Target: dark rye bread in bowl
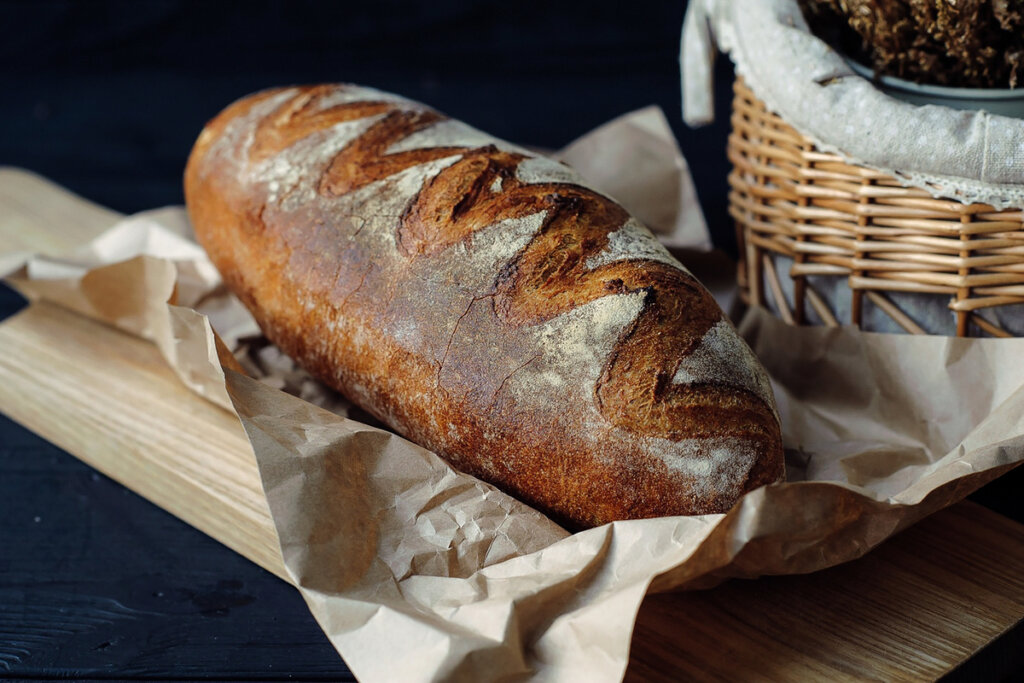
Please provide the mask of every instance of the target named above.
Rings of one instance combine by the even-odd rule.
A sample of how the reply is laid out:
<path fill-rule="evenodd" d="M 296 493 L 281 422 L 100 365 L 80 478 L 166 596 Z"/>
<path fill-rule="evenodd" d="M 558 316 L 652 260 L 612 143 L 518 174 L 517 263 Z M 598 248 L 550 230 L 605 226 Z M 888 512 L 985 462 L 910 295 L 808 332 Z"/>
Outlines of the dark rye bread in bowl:
<path fill-rule="evenodd" d="M 743 493 L 783 477 L 781 435 L 770 384 L 761 366 L 703 286 L 617 203 L 593 190 L 570 168 L 479 132 L 415 102 L 368 88 L 346 85 L 322 85 L 265 91 L 235 102 L 206 126 L 192 151 L 185 177 L 186 202 L 197 236 L 230 286 L 254 315 L 267 336 L 314 374 L 412 441 L 571 526 L 586 527 L 620 519 L 725 512 Z"/>

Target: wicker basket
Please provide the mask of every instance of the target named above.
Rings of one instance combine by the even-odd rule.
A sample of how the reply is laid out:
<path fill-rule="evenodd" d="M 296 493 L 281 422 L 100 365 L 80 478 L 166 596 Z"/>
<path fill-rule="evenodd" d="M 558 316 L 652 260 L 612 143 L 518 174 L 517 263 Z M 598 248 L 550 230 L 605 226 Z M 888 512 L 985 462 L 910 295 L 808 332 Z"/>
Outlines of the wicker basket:
<path fill-rule="evenodd" d="M 997 211 L 992 206 L 937 199 L 923 189 L 906 187 L 890 175 L 844 162 L 840 156 L 819 152 L 813 143 L 774 114 L 738 79 L 734 86 L 732 129 L 727 150 L 734 169 L 730 175 L 730 213 L 737 223 L 741 261 L 739 271 L 740 295 L 746 303 L 766 305 L 788 323 L 837 325 L 847 321 L 866 329 L 885 329 L 885 324 L 864 324 L 882 318 L 896 331 L 959 335 L 1024 336 L 1024 210 Z M 949 325 L 933 320 L 937 309 Z"/>

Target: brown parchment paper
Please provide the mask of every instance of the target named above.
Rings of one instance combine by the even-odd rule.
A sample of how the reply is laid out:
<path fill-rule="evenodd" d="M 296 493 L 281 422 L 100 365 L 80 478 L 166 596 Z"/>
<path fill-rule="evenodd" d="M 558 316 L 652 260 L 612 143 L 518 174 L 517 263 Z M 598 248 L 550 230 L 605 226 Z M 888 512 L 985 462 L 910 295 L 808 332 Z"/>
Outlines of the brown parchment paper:
<path fill-rule="evenodd" d="M 740 328 L 773 377 L 787 448 L 788 482 L 749 493 L 728 514 L 619 522 L 571 535 L 540 514 L 486 484 L 453 470 L 435 455 L 386 431 L 345 418 L 346 407 L 259 339 L 250 318 L 222 288 L 219 278 L 193 240 L 180 207 L 132 216 L 71 254 L 0 261 L 20 266 L 10 280 L 31 298 L 46 298 L 154 341 L 186 385 L 237 414 L 249 436 L 290 577 L 340 654 L 360 680 L 619 680 L 624 673 L 635 615 L 646 592 L 705 587 L 727 578 L 813 571 L 859 557 L 889 536 L 1002 474 L 1024 458 L 1024 339 L 962 339 L 862 333 L 855 329 L 793 328 L 753 309 Z M 648 115 L 641 126 L 628 116 L 596 132 L 595 145 L 622 136 L 654 135 L 640 158 L 625 154 L 615 161 L 628 177 L 633 163 L 659 166 L 676 181 L 653 184 L 652 204 L 672 196 L 685 163 Z M 706 243 L 702 222 L 673 215 L 655 228 L 692 247 Z M 245 366 L 257 379 L 220 368 L 215 328 Z M 635 186 L 619 193 L 633 203 L 646 201 Z M 586 152 L 586 138 L 573 145 L 596 158 L 608 150 Z M 695 203 L 677 205 L 675 211 L 698 211 Z M 680 225 L 698 226 L 690 236 Z"/>

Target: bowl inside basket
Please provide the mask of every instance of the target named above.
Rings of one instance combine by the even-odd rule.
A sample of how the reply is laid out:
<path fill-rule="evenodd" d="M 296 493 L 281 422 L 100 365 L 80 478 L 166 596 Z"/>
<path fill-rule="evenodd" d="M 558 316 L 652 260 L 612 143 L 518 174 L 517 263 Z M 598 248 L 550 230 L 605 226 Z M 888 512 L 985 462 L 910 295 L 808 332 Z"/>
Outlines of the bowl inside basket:
<path fill-rule="evenodd" d="M 989 89 L 952 87 L 920 84 L 889 76 L 879 76 L 870 68 L 851 59 L 846 61 L 857 74 L 871 81 L 883 92 L 896 99 L 920 106 L 930 104 L 946 106 L 959 110 L 984 110 L 994 114 L 1014 118 L 1024 119 L 1024 88 Z"/>

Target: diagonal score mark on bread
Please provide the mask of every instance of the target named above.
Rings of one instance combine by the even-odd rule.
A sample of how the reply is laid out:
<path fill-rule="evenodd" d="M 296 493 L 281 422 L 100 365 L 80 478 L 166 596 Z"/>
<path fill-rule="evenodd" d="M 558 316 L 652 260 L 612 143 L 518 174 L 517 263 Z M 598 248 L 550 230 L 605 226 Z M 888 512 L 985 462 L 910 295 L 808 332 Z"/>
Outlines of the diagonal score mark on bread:
<path fill-rule="evenodd" d="M 402 215 L 396 241 L 402 255 L 414 259 L 437 254 L 502 220 L 547 212 L 541 229 L 499 274 L 493 305 L 498 316 L 510 326 L 539 324 L 602 297 L 644 292 L 644 303 L 638 316 L 625 330 L 608 359 L 594 392 L 602 413 L 609 422 L 626 431 L 675 440 L 692 437 L 771 435 L 777 420 L 771 407 L 754 395 L 747 401 L 737 400 L 737 387 L 714 382 L 673 383 L 681 363 L 723 317 L 710 295 L 688 272 L 664 262 L 647 259 L 624 259 L 589 268 L 587 262 L 607 249 L 610 235 L 624 226 L 630 217 L 622 207 L 590 189 L 569 183 L 524 182 L 515 171 L 528 156 L 489 145 L 473 148 L 454 146 L 423 147 L 388 153 L 389 149 L 416 133 L 448 119 L 436 112 L 409 103 L 360 100 L 328 106 L 317 105 L 339 89 L 335 86 L 317 86 L 300 91 L 260 122 L 251 155 L 258 160 L 282 151 L 304 137 L 337 124 L 376 115 L 384 116 L 335 155 L 319 182 L 319 193 L 337 198 L 417 165 L 459 154 L 460 159 L 430 178 Z"/>

